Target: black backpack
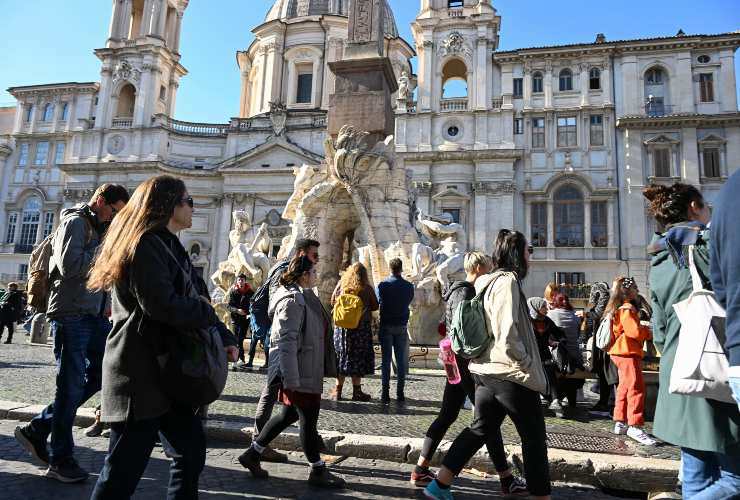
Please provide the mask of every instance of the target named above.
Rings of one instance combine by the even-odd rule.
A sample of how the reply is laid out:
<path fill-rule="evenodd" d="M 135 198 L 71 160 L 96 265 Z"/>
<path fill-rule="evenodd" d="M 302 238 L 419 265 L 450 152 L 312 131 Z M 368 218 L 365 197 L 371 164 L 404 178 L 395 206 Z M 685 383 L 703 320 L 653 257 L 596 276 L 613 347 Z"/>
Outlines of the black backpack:
<path fill-rule="evenodd" d="M 256 323 L 261 327 L 269 327 L 270 323 L 269 312 L 270 286 L 276 274 L 282 273 L 287 267 L 290 261 L 285 261 L 276 265 L 269 273 L 264 283 L 259 287 L 251 298 L 250 307 L 250 313 L 253 317 Z"/>

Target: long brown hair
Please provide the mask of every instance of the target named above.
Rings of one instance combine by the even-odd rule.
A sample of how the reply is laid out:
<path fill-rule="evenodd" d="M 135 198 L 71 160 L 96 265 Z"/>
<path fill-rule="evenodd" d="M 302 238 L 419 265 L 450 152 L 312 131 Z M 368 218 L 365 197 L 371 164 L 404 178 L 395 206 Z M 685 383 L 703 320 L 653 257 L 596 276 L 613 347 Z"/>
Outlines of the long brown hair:
<path fill-rule="evenodd" d="M 126 265 L 130 264 L 133 259 L 136 249 L 143 235 L 150 231 L 166 227 L 177 205 L 181 200 L 186 191 L 184 181 L 171 176 L 163 175 L 151 178 L 139 185 L 126 205 L 114 218 L 108 230 L 91 269 L 87 286 L 91 290 L 101 290 L 110 288 L 122 279 Z"/>
<path fill-rule="evenodd" d="M 342 274 L 340 286 L 342 293 L 359 294 L 365 287 L 369 285 L 368 272 L 364 265 L 358 262 L 350 265 Z"/>
<path fill-rule="evenodd" d="M 619 276 L 614 281 L 612 286 L 610 298 L 605 310 L 604 314 L 613 314 L 626 302 L 630 301 L 630 290 L 634 284 L 634 279 L 623 276 Z M 625 286 L 629 284 L 629 288 Z"/>

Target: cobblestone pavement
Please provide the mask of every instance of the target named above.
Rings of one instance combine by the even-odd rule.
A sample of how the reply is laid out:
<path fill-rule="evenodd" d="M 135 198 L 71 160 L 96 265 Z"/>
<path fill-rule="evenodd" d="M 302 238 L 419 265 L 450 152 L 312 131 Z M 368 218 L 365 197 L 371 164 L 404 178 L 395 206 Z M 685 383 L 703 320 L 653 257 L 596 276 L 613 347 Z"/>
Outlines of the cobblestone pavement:
<path fill-rule="evenodd" d="M 303 455 L 290 452 L 290 462 L 286 464 L 264 464 L 272 477 L 267 481 L 255 480 L 237 462 L 237 457 L 244 450 L 221 442 L 209 442 L 206 466 L 200 478 L 200 498 L 295 499 L 307 500 L 372 499 L 422 499 L 422 492 L 408 483 L 409 465 L 380 461 L 349 458 L 332 465 L 332 470 L 342 475 L 348 483 L 347 490 L 328 492 L 309 488 L 303 479 L 309 474 Z M 93 474 L 85 483 L 77 485 L 65 485 L 42 476 L 45 469 L 31 462 L 30 456 L 19 446 L 13 437 L 13 430 L 18 422 L 0 419 L 0 482 L 3 486 L 2 498 L 6 500 L 33 500 L 37 499 L 74 500 L 88 498 L 102 466 L 108 442 L 103 438 L 86 438 L 79 429 L 75 429 L 76 456 L 81 466 Z M 160 448 L 156 448 L 137 490 L 134 499 L 163 499 L 166 495 L 169 461 Z M 459 500 L 501 499 L 498 481 L 494 478 L 484 479 L 464 473 L 454 486 L 455 498 Z M 553 498 L 568 500 L 583 499 L 604 500 L 616 498 L 596 490 L 556 483 Z"/>
<path fill-rule="evenodd" d="M 422 437 L 437 414 L 445 379 L 437 373 L 427 370 L 413 370 L 407 379 L 406 404 L 400 405 L 394 401 L 388 406 L 379 404 L 380 378 L 378 374 L 364 380 L 363 389 L 375 398 L 366 404 L 344 401 L 338 402 L 327 400 L 334 381 L 326 379 L 319 429 L 351 433 L 406 437 Z M 47 404 L 53 396 L 55 384 L 53 354 L 49 347 L 20 344 L 28 339 L 19 328 L 15 345 L 0 345 L 0 399 L 36 404 Z M 627 455 L 644 456 L 679 460 L 679 450 L 665 444 L 654 448 L 646 448 L 611 434 L 613 424 L 610 419 L 591 416 L 586 410 L 594 401 L 585 401 L 563 419 L 556 418 L 551 412 L 546 412 L 547 429 L 553 436 L 550 446 L 592 452 L 602 451 Z M 250 425 L 265 378 L 264 372 L 230 372 L 226 388 L 221 398 L 210 406 L 209 417 L 214 420 L 235 421 Z M 472 420 L 472 411 L 462 410 L 458 420 L 449 431 L 446 437 L 451 440 Z M 510 420 L 506 419 L 502 427 L 502 433 L 507 444 L 519 444 L 520 440 Z M 86 406 L 95 406 L 98 401 L 97 396 L 87 402 Z M 345 396 L 351 396 L 351 385 L 344 388 Z M 649 432 L 652 426 L 648 423 L 645 428 Z"/>

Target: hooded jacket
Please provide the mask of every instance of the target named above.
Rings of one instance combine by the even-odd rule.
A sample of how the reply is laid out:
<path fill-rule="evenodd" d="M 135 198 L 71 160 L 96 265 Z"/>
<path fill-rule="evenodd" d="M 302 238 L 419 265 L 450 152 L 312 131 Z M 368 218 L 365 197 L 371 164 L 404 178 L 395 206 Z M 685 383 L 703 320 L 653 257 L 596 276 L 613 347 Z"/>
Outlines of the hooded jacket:
<path fill-rule="evenodd" d="M 740 416 L 737 405 L 708 400 L 703 398 L 669 393 L 670 376 L 676 354 L 681 326 L 672 305 L 686 299 L 693 289 L 690 271 L 685 265 L 685 253 L 689 244 L 695 244 L 695 262 L 700 275 L 705 278 L 709 276 L 709 231 L 686 232 L 686 237 L 676 236 L 687 223 L 674 225 L 670 236 L 665 234 L 657 236 L 649 249 L 652 256 L 650 275 L 650 294 L 653 310 L 653 340 L 661 355 L 660 362 L 658 399 L 653 429 L 653 434 L 660 439 L 674 445 L 704 451 L 729 454 L 740 458 Z"/>
<path fill-rule="evenodd" d="M 60 225 L 56 230 L 52 239 L 52 253 L 50 261 L 50 291 L 47 315 L 50 319 L 57 319 L 65 316 L 78 315 L 87 315 L 100 316 L 105 313 L 106 293 L 89 291 L 86 286 L 90 268 L 103 234 L 103 227 L 88 205 L 84 204 L 73 208 L 62 211 Z"/>
<path fill-rule="evenodd" d="M 444 318 L 447 332 L 451 332 L 453 316 L 459 305 L 464 300 L 470 300 L 476 296 L 475 288 L 473 284 L 467 281 L 455 281 L 452 284 L 443 296 L 443 300 L 446 302 Z"/>
<path fill-rule="evenodd" d="M 270 362 L 268 370 L 268 382 L 280 377 L 284 389 L 311 394 L 321 394 L 323 390 L 323 380 L 325 372 L 325 354 L 331 320 L 313 291 L 309 289 L 303 289 L 296 285 L 290 287 L 280 286 L 270 298 L 269 314 L 273 317 L 270 333 Z"/>
<path fill-rule="evenodd" d="M 472 360 L 469 366 L 470 372 L 479 375 L 487 375 L 517 383 L 532 390 L 544 394 L 548 393 L 548 384 L 540 356 L 537 342 L 530 319 L 526 302 L 516 275 L 510 272 L 498 271 L 492 274 L 480 277 L 475 284 L 476 294 L 487 288 L 484 297 L 484 308 L 486 315 L 488 332 L 492 339 L 489 348 L 478 358 Z"/>

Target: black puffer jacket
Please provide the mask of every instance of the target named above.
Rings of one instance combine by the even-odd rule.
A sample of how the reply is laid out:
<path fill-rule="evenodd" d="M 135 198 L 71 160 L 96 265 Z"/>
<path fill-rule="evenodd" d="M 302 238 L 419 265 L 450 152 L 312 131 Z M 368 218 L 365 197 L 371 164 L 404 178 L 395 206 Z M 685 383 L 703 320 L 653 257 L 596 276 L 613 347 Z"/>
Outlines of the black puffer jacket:
<path fill-rule="evenodd" d="M 469 300 L 475 297 L 475 288 L 473 284 L 466 281 L 455 281 L 450 287 L 447 292 L 442 296 L 446 303 L 444 318 L 447 332 L 451 331 L 453 316 L 459 304 L 464 300 Z"/>

